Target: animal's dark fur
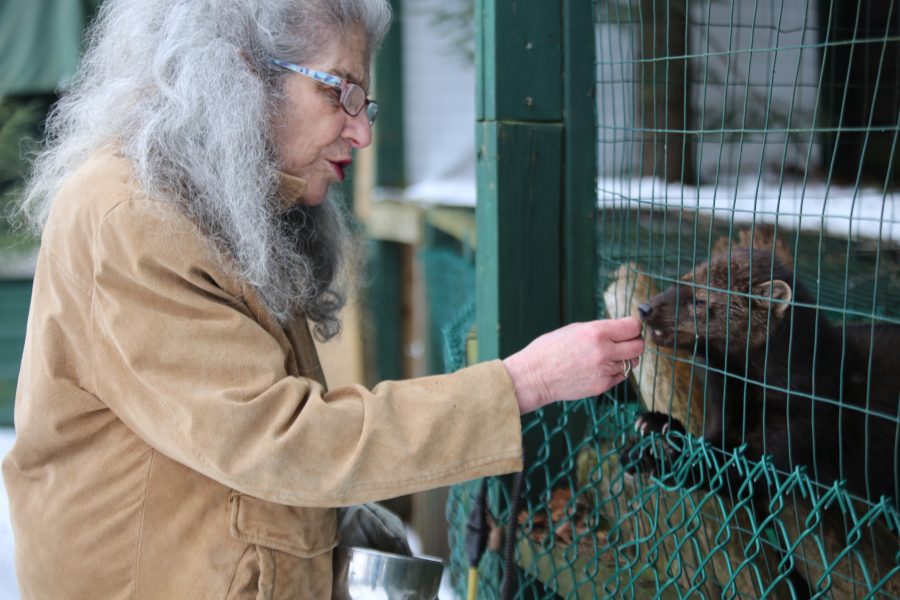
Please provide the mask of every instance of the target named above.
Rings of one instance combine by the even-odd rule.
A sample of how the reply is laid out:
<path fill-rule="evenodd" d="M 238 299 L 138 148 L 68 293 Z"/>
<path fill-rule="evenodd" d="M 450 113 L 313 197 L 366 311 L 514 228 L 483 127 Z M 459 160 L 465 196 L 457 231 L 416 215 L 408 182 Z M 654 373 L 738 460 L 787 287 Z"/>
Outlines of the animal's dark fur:
<path fill-rule="evenodd" d="M 768 251 L 733 248 L 730 254 L 718 254 L 641 307 L 642 316 L 656 345 L 692 349 L 706 361 L 708 386 L 704 438 L 715 446 L 728 451 L 746 442 L 748 458 L 758 459 L 769 454 L 778 469 L 787 472 L 800 464 L 812 478 L 825 485 L 844 479 L 850 493 L 876 502 L 883 495 L 897 499 L 898 437 L 898 400 L 900 396 L 900 369 L 895 355 L 900 343 L 900 327 L 891 325 L 831 325 L 814 307 L 815 301 L 784 265 Z M 661 428 L 659 417 L 646 416 L 640 425 L 651 430 Z"/>

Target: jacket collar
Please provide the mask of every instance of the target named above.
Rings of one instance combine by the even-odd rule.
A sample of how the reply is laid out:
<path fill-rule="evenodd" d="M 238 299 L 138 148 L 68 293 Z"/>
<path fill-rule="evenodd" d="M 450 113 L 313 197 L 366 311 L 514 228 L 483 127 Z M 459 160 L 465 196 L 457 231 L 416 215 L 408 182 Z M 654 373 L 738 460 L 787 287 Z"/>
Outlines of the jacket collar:
<path fill-rule="evenodd" d="M 302 200 L 307 188 L 307 184 L 305 180 L 280 171 L 279 176 L 279 180 L 276 192 L 279 200 L 284 209 L 288 209 L 300 203 Z"/>

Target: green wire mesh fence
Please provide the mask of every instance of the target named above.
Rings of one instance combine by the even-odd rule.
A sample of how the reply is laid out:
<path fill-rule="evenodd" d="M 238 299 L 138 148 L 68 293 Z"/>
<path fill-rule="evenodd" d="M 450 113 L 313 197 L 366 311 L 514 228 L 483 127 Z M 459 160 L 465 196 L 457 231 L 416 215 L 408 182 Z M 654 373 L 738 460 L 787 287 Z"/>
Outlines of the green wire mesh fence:
<path fill-rule="evenodd" d="M 470 315 L 474 322 L 474 302 L 473 293 L 475 281 L 474 253 L 472 248 L 449 235 L 434 228 L 429 228 L 425 246 L 419 253 L 425 280 L 429 346 L 428 372 L 435 373 L 456 370 L 467 363 L 466 350 L 466 340 L 473 323 L 459 320 Z M 448 335 L 447 327 L 454 328 Z"/>
<path fill-rule="evenodd" d="M 895 0 L 594 0 L 596 35 L 597 140 L 599 152 L 597 247 L 600 269 L 596 288 L 598 316 L 644 315 L 646 350 L 630 381 L 606 395 L 526 417 L 522 428 L 544 442 L 525 469 L 522 511 L 510 516 L 509 478 L 490 480 L 489 517 L 497 525 L 516 518 L 515 597 L 732 598 L 900 598 L 900 518 L 897 505 L 900 445 L 900 359 L 900 166 L 896 156 L 900 126 L 900 4 Z M 465 594 L 464 525 L 478 485 L 474 482 L 454 487 L 447 509 L 453 551 L 451 569 L 458 592 Z M 504 569 L 498 552 L 489 550 L 479 565 L 479 598 L 497 598 Z M 460 367 L 468 316 L 446 329 L 451 368 Z"/>

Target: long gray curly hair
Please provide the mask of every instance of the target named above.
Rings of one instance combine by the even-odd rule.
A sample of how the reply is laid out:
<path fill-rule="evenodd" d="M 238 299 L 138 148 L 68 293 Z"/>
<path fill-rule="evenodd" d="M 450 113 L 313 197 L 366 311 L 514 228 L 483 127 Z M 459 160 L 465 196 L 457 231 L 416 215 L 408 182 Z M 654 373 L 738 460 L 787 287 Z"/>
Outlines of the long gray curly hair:
<path fill-rule="evenodd" d="M 334 189 L 328 202 L 318 206 L 296 206 L 285 213 L 276 197 L 279 165 L 274 153 L 271 121 L 282 105 L 284 70 L 270 68 L 267 57 L 274 56 L 300 64 L 314 60 L 330 41 L 361 31 L 365 34 L 370 55 L 379 47 L 392 16 L 386 0 L 106 0 L 88 34 L 86 54 L 71 85 L 48 117 L 45 145 L 35 160 L 20 212 L 39 234 L 43 229 L 56 195 L 66 178 L 103 147 L 114 145 L 132 162 L 137 178 L 149 193 L 176 204 L 205 231 L 226 264 L 254 288 L 275 317 L 284 324 L 300 311 L 315 323 L 317 336 L 327 340 L 340 330 L 339 312 L 345 302 L 347 281 L 340 275 L 351 239 Z"/>

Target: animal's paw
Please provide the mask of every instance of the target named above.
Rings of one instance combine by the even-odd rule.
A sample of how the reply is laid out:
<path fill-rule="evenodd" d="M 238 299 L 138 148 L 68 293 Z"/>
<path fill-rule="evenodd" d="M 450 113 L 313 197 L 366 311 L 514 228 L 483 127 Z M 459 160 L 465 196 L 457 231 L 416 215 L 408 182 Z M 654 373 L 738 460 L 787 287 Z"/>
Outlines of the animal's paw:
<path fill-rule="evenodd" d="M 670 430 L 685 434 L 685 427 L 677 420 L 668 415 L 657 412 L 650 412 L 639 416 L 635 422 L 635 430 L 642 439 L 653 433 L 659 434 L 657 439 L 648 445 L 638 441 L 631 443 L 625 450 L 629 463 L 626 471 L 632 475 L 639 471 L 653 475 L 660 475 L 660 467 L 662 463 L 671 465 L 677 457 L 680 451 L 672 446 L 667 440 L 666 435 Z M 635 449 L 640 445 L 640 450 Z"/>
<path fill-rule="evenodd" d="M 642 438 L 652 433 L 666 434 L 669 431 L 685 432 L 683 425 L 677 420 L 668 415 L 658 412 L 650 412 L 640 415 L 635 422 L 635 430 Z"/>

